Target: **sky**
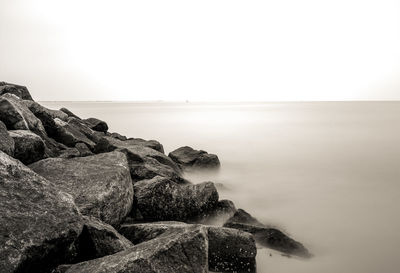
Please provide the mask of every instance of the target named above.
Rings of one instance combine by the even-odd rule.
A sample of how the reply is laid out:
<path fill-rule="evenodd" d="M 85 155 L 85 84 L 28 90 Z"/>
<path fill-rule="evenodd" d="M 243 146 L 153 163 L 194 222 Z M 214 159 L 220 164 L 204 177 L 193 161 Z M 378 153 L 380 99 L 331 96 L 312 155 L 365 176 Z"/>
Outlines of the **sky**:
<path fill-rule="evenodd" d="M 235 0 L 165 1 L 149 0 L 145 1 L 57 0 L 0 0 L 0 80 L 26 85 L 36 100 L 52 101 L 101 100 L 131 101 L 154 100 L 179 101 L 263 101 L 330 100 L 400 100 L 400 0 L 299 0 L 239 1 Z"/>

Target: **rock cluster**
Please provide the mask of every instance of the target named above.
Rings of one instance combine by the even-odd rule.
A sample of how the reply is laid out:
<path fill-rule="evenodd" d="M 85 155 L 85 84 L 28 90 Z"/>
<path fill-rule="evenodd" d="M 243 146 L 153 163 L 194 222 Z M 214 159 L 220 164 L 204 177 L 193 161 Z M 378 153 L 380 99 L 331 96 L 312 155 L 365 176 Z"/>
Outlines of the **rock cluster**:
<path fill-rule="evenodd" d="M 278 250 L 284 253 L 306 257 L 310 256 L 306 248 L 280 231 L 264 225 L 244 211 L 236 208 L 232 201 L 220 200 L 215 184 L 211 182 L 193 184 L 183 177 L 183 171 L 191 169 L 214 169 L 220 166 L 218 156 L 184 146 L 165 156 L 163 147 L 158 141 L 127 137 L 116 133 L 109 133 L 107 122 L 94 118 L 82 119 L 65 108 L 58 110 L 49 109 L 34 101 L 26 87 L 0 81 L 0 272 L 69 272 L 137 272 L 141 273 L 166 272 L 256 272 L 256 244 Z M 216 219 L 220 220 L 220 225 L 209 225 Z"/>

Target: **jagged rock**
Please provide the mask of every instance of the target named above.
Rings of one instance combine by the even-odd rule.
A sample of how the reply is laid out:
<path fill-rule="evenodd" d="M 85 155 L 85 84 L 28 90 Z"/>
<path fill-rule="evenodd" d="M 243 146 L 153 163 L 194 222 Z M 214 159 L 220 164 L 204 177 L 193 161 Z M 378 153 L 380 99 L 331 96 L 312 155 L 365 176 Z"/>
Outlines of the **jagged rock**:
<path fill-rule="evenodd" d="M 62 107 L 64 108 L 62 108 L 59 110 L 67 114 L 69 118 L 70 117 L 73 117 L 79 120 L 81 120 L 81 118 L 76 115 L 72 112 L 66 108 Z"/>
<path fill-rule="evenodd" d="M 114 254 L 118 252 L 126 250 L 133 247 L 133 244 L 127 239 L 116 231 L 112 226 L 102 222 L 96 218 L 84 216 L 85 221 L 82 232 L 79 237 L 76 243 L 77 255 L 75 262 L 80 262 L 98 258 L 105 256 Z"/>
<path fill-rule="evenodd" d="M 86 144 L 82 143 L 77 143 L 75 146 L 75 147 L 79 152 L 79 156 L 81 156 L 81 157 L 93 155 L 93 154 L 87 146 Z"/>
<path fill-rule="evenodd" d="M 118 226 L 128 214 L 131 209 L 133 198 L 133 193 L 132 182 L 130 177 L 128 164 L 125 154 L 118 152 L 112 152 L 91 156 L 74 158 L 70 159 L 56 158 L 51 158 L 39 161 L 30 166 L 34 171 L 51 181 L 56 181 L 58 187 L 62 190 L 69 193 L 75 198 L 75 202 L 83 215 L 90 215 L 98 218 L 105 222 L 114 226 Z"/>
<path fill-rule="evenodd" d="M 47 272 L 53 267 L 61 263 L 69 263 L 74 256 L 73 244 L 81 232 L 83 224 L 82 218 L 75 205 L 72 196 L 66 193 L 59 191 L 56 185 L 35 173 L 16 159 L 10 157 L 4 153 L 0 151 L 0 268 L 0 272 Z"/>
<path fill-rule="evenodd" d="M 149 147 L 145 146 L 142 141 L 140 145 L 134 140 L 123 141 L 110 137 L 105 136 L 97 144 L 95 148 L 95 153 L 112 151 L 116 149 L 127 154 L 127 156 L 133 181 L 137 181 L 145 179 L 150 179 L 158 175 L 161 176 L 166 177 L 178 183 L 187 183 L 187 181 L 182 177 L 180 168 L 168 157 L 162 153 Z"/>
<path fill-rule="evenodd" d="M 18 159 L 25 164 L 30 164 L 39 160 L 43 159 L 45 155 L 45 145 L 43 141 L 39 136 L 32 132 L 27 130 L 13 130 L 8 132 L 13 139 L 15 144 L 14 158 Z"/>
<path fill-rule="evenodd" d="M 306 258 L 312 257 L 309 252 L 301 243 L 294 240 L 286 235 L 282 232 L 274 228 L 267 227 L 261 223 L 256 219 L 242 209 L 238 209 L 234 216 L 231 217 L 223 226 L 238 229 L 253 234 L 255 239 L 259 244 L 269 248 L 277 250 L 290 255 L 294 255 Z"/>
<path fill-rule="evenodd" d="M 0 82 L 0 95 L 2 95 L 8 93 L 13 94 L 22 99 L 27 100 L 33 100 L 28 90 L 25 86 L 17 85 L 5 82 Z"/>
<path fill-rule="evenodd" d="M 59 267 L 57 272 L 74 273 L 129 273 L 133 272 L 138 273 L 195 273 L 204 273 L 208 272 L 207 260 L 208 256 L 207 235 L 205 229 L 199 226 L 193 226 L 181 232 L 167 232 L 156 238 L 135 246 L 130 249 L 97 259 L 73 265 Z"/>
<path fill-rule="evenodd" d="M 14 141 L 9 134 L 5 125 L 1 120 L 0 123 L 0 151 L 2 151 L 11 156 L 15 155 L 14 154 L 14 150 L 15 146 L 14 145 Z"/>
<path fill-rule="evenodd" d="M 40 117 L 44 115 L 43 113 L 44 113 L 49 116 L 53 119 L 57 118 L 64 121 L 67 121 L 68 117 L 69 116 L 65 113 L 59 110 L 55 110 L 49 109 L 43 106 L 36 102 L 28 100 L 23 100 L 23 104 L 28 107 L 31 112 L 42 121 L 43 125 L 44 124 L 43 120 Z"/>
<path fill-rule="evenodd" d="M 217 272 L 255 272 L 256 258 L 257 251 L 254 239 L 252 235 L 248 233 L 233 229 L 210 226 L 201 226 L 207 230 L 208 246 L 208 256 L 209 270 Z M 121 225 L 120 232 L 133 243 L 137 244 L 154 239 L 166 233 L 176 233 L 183 232 L 187 229 L 197 225 L 190 225 L 179 222 L 155 222 L 157 223 L 127 224 Z"/>
<path fill-rule="evenodd" d="M 201 150 L 199 151 L 192 148 L 188 146 L 184 146 L 177 149 L 173 151 L 168 155 L 172 160 L 178 164 L 183 168 L 204 169 L 215 169 L 220 167 L 220 162 L 217 156 L 213 154 L 209 154 L 206 152 Z"/>
<path fill-rule="evenodd" d="M 108 128 L 108 127 L 107 123 L 101 120 L 94 118 L 89 118 L 84 120 L 83 120 L 91 129 L 96 131 L 103 132 L 107 132 Z"/>
<path fill-rule="evenodd" d="M 103 136 L 104 138 L 104 133 L 92 130 L 88 125 L 81 120 L 78 119 L 73 117 L 69 117 L 71 118 L 68 118 L 68 124 L 76 129 L 86 136 L 86 137 L 92 141 L 97 144 L 101 139 Z"/>
<path fill-rule="evenodd" d="M 164 220 L 186 220 L 203 214 L 216 206 L 218 199 L 218 193 L 212 182 L 206 182 L 194 185 L 190 184 L 184 185 L 178 184 L 166 178 L 157 176 L 151 179 L 139 181 L 134 184 L 135 200 L 135 206 L 145 220 L 161 221 Z"/>
<path fill-rule="evenodd" d="M 3 121 L 9 130 L 30 130 L 41 136 L 47 135 L 46 134 L 45 130 L 40 120 L 24 105 L 23 100 L 12 94 L 8 93 L 0 96 L 0 120 Z"/>
<path fill-rule="evenodd" d="M 127 137 L 115 132 L 114 133 L 110 133 L 109 137 L 110 136 L 119 140 L 123 141 L 127 140 Z"/>
<path fill-rule="evenodd" d="M 70 147 L 74 147 L 77 143 L 84 143 L 89 147 L 93 149 L 94 149 L 95 145 L 96 145 L 94 142 L 87 138 L 85 134 L 84 134 L 79 130 L 75 127 L 68 123 L 57 118 L 55 119 L 54 119 L 57 132 L 53 137 L 56 141 L 60 142 Z"/>

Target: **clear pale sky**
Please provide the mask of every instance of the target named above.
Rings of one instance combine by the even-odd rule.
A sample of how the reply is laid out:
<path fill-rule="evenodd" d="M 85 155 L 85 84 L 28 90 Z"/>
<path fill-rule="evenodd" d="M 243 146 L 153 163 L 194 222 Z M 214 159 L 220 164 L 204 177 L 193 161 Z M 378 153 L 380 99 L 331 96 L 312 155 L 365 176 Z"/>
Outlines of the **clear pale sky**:
<path fill-rule="evenodd" d="M 400 0 L 302 0 L 238 1 L 234 0 L 170 1 L 153 1 L 31 0 L 1 0 L 0 5 L 0 80 L 13 82 L 28 86 L 36 100 L 177 100 L 242 101 L 297 100 L 349 100 L 400 99 Z"/>

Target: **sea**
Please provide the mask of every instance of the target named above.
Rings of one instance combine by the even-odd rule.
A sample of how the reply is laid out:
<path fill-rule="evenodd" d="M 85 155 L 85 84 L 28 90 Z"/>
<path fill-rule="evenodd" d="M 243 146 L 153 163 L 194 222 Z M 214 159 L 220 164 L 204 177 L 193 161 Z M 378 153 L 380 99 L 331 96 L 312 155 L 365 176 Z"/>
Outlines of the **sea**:
<path fill-rule="evenodd" d="M 211 173 L 186 173 L 186 177 L 195 183 L 210 181 L 217 183 L 221 199 L 231 199 L 238 208 L 242 208 L 264 223 L 278 228 L 305 245 L 314 256 L 310 260 L 283 256 L 278 252 L 264 248 L 258 248 L 257 273 L 378 273 L 400 273 L 400 102 L 288 102 L 242 103 L 148 102 L 41 102 L 53 110 L 64 106 L 82 118 L 95 117 L 107 121 L 111 132 L 117 132 L 130 137 L 159 140 L 163 145 L 166 153 L 185 145 L 217 154 L 221 162 L 221 170 Z"/>

